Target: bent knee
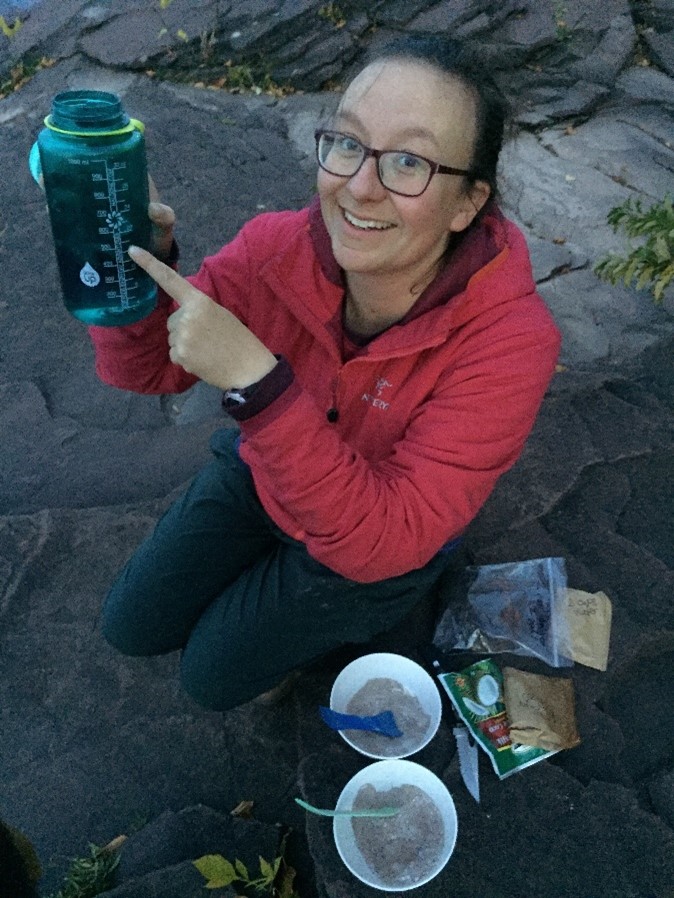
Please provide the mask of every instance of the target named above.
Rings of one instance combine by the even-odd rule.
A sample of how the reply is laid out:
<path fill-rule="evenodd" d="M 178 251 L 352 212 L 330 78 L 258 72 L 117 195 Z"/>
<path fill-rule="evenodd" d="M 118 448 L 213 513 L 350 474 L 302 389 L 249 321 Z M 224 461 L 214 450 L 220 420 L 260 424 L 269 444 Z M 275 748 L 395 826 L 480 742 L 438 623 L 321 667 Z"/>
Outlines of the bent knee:
<path fill-rule="evenodd" d="M 185 650 L 181 658 L 180 671 L 180 681 L 183 689 L 191 698 L 201 706 L 212 711 L 226 711 L 240 704 L 234 696 L 230 696 L 222 681 L 224 677 L 214 675 L 205 669 L 203 664 L 199 663 L 199 659 L 191 657 L 194 653 Z"/>
<path fill-rule="evenodd" d="M 150 620 L 137 613 L 131 613 L 109 596 L 102 609 L 100 619 L 100 629 L 105 640 L 120 653 L 131 656 L 150 656 L 163 654 L 182 647 L 174 635 L 167 633 L 156 621 Z"/>
<path fill-rule="evenodd" d="M 223 712 L 233 709 L 249 701 L 262 692 L 265 688 L 259 688 L 256 682 L 247 680 L 244 673 L 237 664 L 225 667 L 221 658 L 217 659 L 209 656 L 207 651 L 200 651 L 198 646 L 188 644 L 181 655 L 180 674 L 181 684 L 186 693 L 201 706 L 209 710 Z"/>
<path fill-rule="evenodd" d="M 157 646 L 149 633 L 144 633 L 141 627 L 135 626 L 129 622 L 119 621 L 115 617 L 106 615 L 104 610 L 101 619 L 100 629 L 105 640 L 120 653 L 129 656 L 150 656 L 163 653 Z"/>

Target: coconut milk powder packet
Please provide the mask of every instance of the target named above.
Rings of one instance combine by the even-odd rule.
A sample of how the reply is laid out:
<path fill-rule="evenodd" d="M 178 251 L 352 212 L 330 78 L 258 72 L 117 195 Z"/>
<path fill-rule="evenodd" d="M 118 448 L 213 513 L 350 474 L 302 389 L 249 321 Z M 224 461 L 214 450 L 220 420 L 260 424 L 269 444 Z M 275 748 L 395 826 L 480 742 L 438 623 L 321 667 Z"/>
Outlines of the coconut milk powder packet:
<path fill-rule="evenodd" d="M 476 741 L 487 754 L 498 777 L 503 779 L 557 752 L 512 742 L 510 735 L 503 690 L 503 676 L 498 666 L 490 659 L 484 659 L 457 673 L 443 673 L 437 677 L 447 693 L 457 713 L 473 735 Z"/>

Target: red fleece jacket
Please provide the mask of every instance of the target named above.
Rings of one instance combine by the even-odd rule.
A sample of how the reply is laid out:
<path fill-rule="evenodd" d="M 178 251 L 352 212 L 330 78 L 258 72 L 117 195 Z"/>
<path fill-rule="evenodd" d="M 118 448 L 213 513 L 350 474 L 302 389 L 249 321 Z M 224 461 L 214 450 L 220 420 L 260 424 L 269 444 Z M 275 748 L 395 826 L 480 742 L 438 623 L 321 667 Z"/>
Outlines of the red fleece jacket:
<path fill-rule="evenodd" d="M 291 384 L 263 410 L 242 422 L 241 456 L 250 467 L 261 503 L 274 521 L 289 535 L 303 541 L 312 557 L 351 580 L 373 582 L 424 566 L 447 541 L 461 534 L 488 497 L 499 476 L 514 464 L 532 427 L 555 366 L 561 338 L 551 316 L 535 289 L 527 248 L 521 232 L 492 205 L 488 213 L 459 244 L 446 267 L 419 299 L 412 312 L 343 362 L 341 323 L 343 288 L 317 209 L 265 214 L 250 221 L 230 244 L 205 261 L 190 282 L 237 315 L 271 351 L 288 359 L 295 376 Z M 191 387 L 196 379 L 169 360 L 165 321 L 174 306 L 164 294 L 154 313 L 143 321 L 121 328 L 91 328 L 100 379 L 117 387 L 145 393 L 176 393 Z M 337 422 L 327 421 L 326 411 L 338 409 Z"/>

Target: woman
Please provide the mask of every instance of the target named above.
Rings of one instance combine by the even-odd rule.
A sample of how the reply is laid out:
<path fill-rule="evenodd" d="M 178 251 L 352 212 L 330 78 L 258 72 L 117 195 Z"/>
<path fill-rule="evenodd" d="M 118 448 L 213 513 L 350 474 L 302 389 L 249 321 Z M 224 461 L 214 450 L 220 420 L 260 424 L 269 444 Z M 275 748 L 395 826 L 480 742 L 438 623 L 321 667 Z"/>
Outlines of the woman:
<path fill-rule="evenodd" d="M 157 310 L 145 321 L 119 329 L 91 328 L 100 378 L 116 386 L 149 394 L 180 392 L 201 379 L 225 390 L 225 404 L 240 425 L 240 437 L 230 430 L 216 431 L 210 444 L 215 456 L 134 555 L 108 595 L 103 618 L 105 636 L 124 653 L 147 655 L 182 649 L 181 676 L 188 693 L 208 707 L 226 710 L 273 688 L 292 671 L 342 643 L 363 642 L 401 619 L 436 583 L 446 562 L 446 548 L 464 532 L 502 473 L 514 463 L 532 426 L 558 357 L 559 333 L 536 291 L 524 238 L 494 203 L 496 165 L 503 136 L 503 106 L 452 43 L 430 38 L 405 38 L 385 50 L 352 80 L 328 129 L 317 132 L 318 197 L 307 210 L 259 215 L 188 281 L 142 249 L 131 255 L 163 288 Z M 172 211 L 153 206 L 154 219 L 164 227 L 158 253 L 167 256 Z"/>

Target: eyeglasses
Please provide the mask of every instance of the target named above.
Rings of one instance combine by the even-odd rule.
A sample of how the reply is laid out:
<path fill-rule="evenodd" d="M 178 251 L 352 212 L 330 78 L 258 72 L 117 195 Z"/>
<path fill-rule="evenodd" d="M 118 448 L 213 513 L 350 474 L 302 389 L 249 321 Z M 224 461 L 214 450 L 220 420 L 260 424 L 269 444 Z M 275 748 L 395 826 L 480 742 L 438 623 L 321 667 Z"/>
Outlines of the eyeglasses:
<path fill-rule="evenodd" d="M 381 184 L 392 193 L 410 197 L 420 196 L 426 189 L 435 173 L 463 176 L 471 176 L 472 172 L 443 165 L 418 155 L 403 151 L 391 150 L 376 150 L 366 146 L 355 138 L 345 133 L 320 129 L 315 132 L 318 165 L 328 173 L 340 177 L 349 178 L 355 175 L 368 157 L 374 157 L 377 162 L 377 173 Z"/>

